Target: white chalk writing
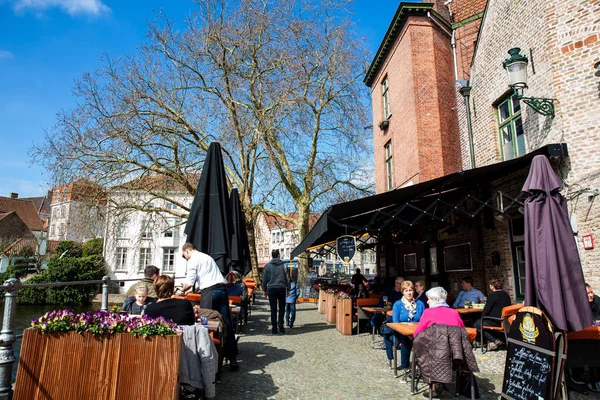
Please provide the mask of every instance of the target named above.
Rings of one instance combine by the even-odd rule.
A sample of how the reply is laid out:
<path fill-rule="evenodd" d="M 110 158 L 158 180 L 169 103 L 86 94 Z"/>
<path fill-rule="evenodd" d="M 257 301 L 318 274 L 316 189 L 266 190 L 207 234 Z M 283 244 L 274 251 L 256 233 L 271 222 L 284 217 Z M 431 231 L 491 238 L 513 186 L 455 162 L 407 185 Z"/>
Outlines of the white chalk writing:
<path fill-rule="evenodd" d="M 517 400 L 544 399 L 551 370 L 550 358 L 542 353 L 519 346 L 509 346 L 509 355 L 506 368 L 508 373 L 508 378 L 505 374 L 504 392 L 508 395 Z"/>

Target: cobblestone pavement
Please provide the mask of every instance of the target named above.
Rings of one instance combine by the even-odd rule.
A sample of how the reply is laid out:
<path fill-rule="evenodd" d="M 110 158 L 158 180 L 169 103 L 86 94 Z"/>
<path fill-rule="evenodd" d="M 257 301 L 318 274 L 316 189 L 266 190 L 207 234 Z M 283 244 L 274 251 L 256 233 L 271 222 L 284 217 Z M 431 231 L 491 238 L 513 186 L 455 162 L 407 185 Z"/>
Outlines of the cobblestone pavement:
<path fill-rule="evenodd" d="M 217 387 L 217 399 L 418 399 L 423 399 L 424 383 L 419 384 L 420 393 L 411 396 L 409 383 L 402 377 L 395 378 L 388 365 L 384 350 L 373 349 L 371 345 L 371 335 L 366 333 L 350 336 L 343 336 L 337 332 L 334 325 L 328 325 L 317 311 L 316 304 L 308 303 L 297 304 L 296 322 L 293 329 L 286 329 L 285 334 L 270 334 L 270 317 L 268 303 L 265 299 L 258 299 L 253 308 L 250 320 L 239 340 L 239 353 L 240 371 L 232 374 L 225 365 L 221 382 Z M 482 399 L 498 399 L 502 384 L 505 352 L 500 351 L 483 354 L 477 349 L 475 353 L 481 372 L 476 376 Z M 575 394 L 571 399 L 591 399 L 596 397 Z M 454 398 L 446 394 L 443 398 Z"/>

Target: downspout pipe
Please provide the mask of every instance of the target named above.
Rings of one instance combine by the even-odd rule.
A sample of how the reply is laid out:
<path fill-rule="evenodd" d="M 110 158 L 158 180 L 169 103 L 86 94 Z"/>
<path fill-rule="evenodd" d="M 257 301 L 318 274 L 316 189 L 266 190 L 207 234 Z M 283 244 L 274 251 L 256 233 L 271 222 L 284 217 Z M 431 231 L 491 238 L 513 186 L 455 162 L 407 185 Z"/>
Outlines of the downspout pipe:
<path fill-rule="evenodd" d="M 456 42 L 455 29 L 452 29 L 451 42 L 452 51 L 453 55 L 453 59 L 455 75 L 455 80 L 458 80 L 458 68 L 457 61 L 456 46 Z M 452 25 L 454 24 L 454 19 L 452 11 L 450 5 L 453 1 L 454 0 L 449 0 L 444 3 L 444 4 L 448 9 L 449 16 L 449 20 Z"/>
<path fill-rule="evenodd" d="M 465 106 L 467 125 L 468 137 L 470 154 L 471 162 L 471 167 L 472 169 L 476 168 L 475 156 L 474 149 L 474 144 L 472 126 L 470 108 L 470 100 L 469 102 L 471 87 L 469 86 L 464 86 L 459 90 L 465 101 Z"/>

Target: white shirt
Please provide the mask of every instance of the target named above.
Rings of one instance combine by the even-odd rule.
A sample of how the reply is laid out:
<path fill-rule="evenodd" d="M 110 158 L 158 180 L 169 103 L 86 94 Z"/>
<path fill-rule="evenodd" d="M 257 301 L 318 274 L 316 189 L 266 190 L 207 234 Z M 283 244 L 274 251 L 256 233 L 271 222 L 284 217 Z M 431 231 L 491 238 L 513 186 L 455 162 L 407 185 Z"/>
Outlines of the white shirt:
<path fill-rule="evenodd" d="M 193 286 L 197 281 L 201 292 L 205 288 L 221 283 L 225 285 L 226 281 L 214 260 L 208 255 L 193 249 L 190 259 L 187 262 L 186 278 L 187 284 Z"/>

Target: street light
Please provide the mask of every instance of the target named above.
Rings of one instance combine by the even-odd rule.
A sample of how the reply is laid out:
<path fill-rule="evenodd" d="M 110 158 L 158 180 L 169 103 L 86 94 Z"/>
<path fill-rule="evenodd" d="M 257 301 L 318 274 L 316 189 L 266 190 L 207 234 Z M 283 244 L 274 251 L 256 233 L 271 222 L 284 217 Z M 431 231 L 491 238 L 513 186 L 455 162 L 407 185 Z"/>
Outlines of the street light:
<path fill-rule="evenodd" d="M 510 49 L 507 53 L 511 56 L 503 61 L 503 66 L 507 73 L 509 86 L 514 89 L 514 92 L 518 100 L 521 100 L 539 114 L 546 116 L 555 116 L 554 103 L 555 99 L 544 98 L 526 97 L 523 96 L 524 91 L 527 87 L 527 72 L 528 58 L 520 53 L 520 48 L 516 47 Z"/>

